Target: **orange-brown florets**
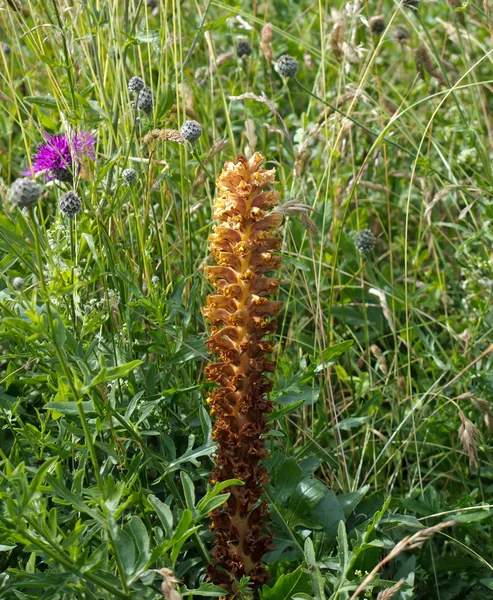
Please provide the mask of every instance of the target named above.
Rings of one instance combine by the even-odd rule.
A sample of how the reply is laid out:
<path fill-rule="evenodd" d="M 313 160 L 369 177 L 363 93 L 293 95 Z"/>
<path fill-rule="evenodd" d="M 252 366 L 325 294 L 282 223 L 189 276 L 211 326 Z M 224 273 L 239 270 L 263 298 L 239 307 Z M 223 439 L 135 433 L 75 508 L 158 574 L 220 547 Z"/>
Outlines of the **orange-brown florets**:
<path fill-rule="evenodd" d="M 272 351 L 273 343 L 262 338 L 273 332 L 282 303 L 268 298 L 277 293 L 280 279 L 262 276 L 267 272 L 279 268 L 280 258 L 275 254 L 282 241 L 270 231 L 280 226 L 283 216 L 265 212 L 278 205 L 279 193 L 269 188 L 275 181 L 275 170 L 260 168 L 265 159 L 257 152 L 249 161 L 240 154 L 234 162 L 227 162 L 217 181 L 218 192 L 214 206 L 214 216 L 219 222 L 210 237 L 210 251 L 218 266 L 206 267 L 208 277 L 217 292 L 208 297 L 203 313 L 212 330 L 207 345 L 210 353 L 218 355 L 220 361 L 206 366 L 207 379 L 218 384 L 207 400 L 216 419 L 213 436 L 217 443 L 216 464 L 211 476 L 212 481 L 222 481 L 233 478 L 241 479 L 245 485 L 231 488 L 228 502 L 213 513 L 213 530 L 216 536 L 216 545 L 213 554 L 216 563 L 209 568 L 211 578 L 226 590 L 228 598 L 232 598 L 237 588 L 237 582 L 243 576 L 249 576 L 253 589 L 258 590 L 268 578 L 261 558 L 270 546 L 271 537 L 265 530 L 263 520 L 268 511 L 266 501 L 261 499 L 268 476 L 262 462 L 267 455 L 262 435 L 268 431 L 267 415 L 272 409 L 271 402 L 264 395 L 271 390 L 272 384 L 265 374 L 274 370 L 275 364 L 265 356 Z"/>

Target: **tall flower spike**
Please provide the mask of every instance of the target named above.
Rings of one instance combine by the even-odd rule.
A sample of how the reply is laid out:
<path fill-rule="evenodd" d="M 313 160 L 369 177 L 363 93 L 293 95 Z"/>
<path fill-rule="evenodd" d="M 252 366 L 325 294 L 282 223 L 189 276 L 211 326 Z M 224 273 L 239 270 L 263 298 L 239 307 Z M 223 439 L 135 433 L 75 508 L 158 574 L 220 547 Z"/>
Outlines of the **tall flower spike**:
<path fill-rule="evenodd" d="M 267 454 L 262 436 L 268 431 L 267 415 L 272 409 L 272 404 L 264 395 L 272 389 L 272 383 L 264 374 L 274 370 L 275 364 L 265 356 L 272 351 L 273 343 L 262 339 L 276 329 L 276 318 L 283 303 L 267 298 L 277 293 L 280 280 L 262 275 L 279 267 L 281 258 L 275 255 L 282 241 L 270 231 L 281 226 L 282 215 L 267 212 L 278 204 L 279 192 L 268 188 L 275 183 L 275 170 L 261 169 L 264 157 L 257 152 L 249 161 L 240 154 L 234 162 L 227 162 L 217 181 L 218 192 L 214 206 L 214 217 L 219 221 L 210 237 L 210 250 L 218 266 L 206 267 L 208 277 L 216 289 L 216 294 L 208 296 L 203 312 L 212 329 L 207 345 L 211 353 L 219 356 L 219 362 L 210 364 L 205 368 L 208 379 L 218 384 L 208 398 L 212 413 L 216 418 L 213 433 L 217 446 L 212 481 L 218 482 L 234 478 L 243 480 L 244 486 L 231 486 L 228 502 L 212 513 L 212 529 L 217 537 L 214 553 L 215 564 L 208 566 L 211 579 L 226 590 L 225 599 L 234 597 L 240 577 L 249 576 L 255 595 L 269 577 L 261 559 L 270 546 L 271 538 L 263 526 L 263 519 L 268 512 L 266 499 L 262 498 L 268 478 L 266 469 L 262 463 Z"/>

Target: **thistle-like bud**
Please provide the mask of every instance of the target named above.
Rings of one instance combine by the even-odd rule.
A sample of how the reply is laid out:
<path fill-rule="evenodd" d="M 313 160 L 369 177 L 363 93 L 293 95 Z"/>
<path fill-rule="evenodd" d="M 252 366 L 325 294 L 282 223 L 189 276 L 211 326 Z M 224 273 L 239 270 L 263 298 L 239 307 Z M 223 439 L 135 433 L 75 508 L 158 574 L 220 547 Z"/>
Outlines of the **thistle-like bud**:
<path fill-rule="evenodd" d="M 153 106 L 153 96 L 152 91 L 149 87 L 145 87 L 140 90 L 138 97 L 137 104 L 138 109 L 148 113 L 152 112 Z"/>
<path fill-rule="evenodd" d="M 355 245 L 357 249 L 360 254 L 369 254 L 375 247 L 376 243 L 376 239 L 373 233 L 370 229 L 364 229 L 357 233 L 355 237 Z"/>
<path fill-rule="evenodd" d="M 401 44 L 405 43 L 406 41 L 410 39 L 410 34 L 406 27 L 399 25 L 394 30 L 394 35 L 397 41 Z"/>
<path fill-rule="evenodd" d="M 137 76 L 133 76 L 129 81 L 128 85 L 128 89 L 131 93 L 135 93 L 138 94 L 145 86 L 144 80 Z"/>
<path fill-rule="evenodd" d="M 32 179 L 28 178 L 19 178 L 14 181 L 11 186 L 8 195 L 8 199 L 11 204 L 21 209 L 29 208 L 35 205 L 43 191 L 42 186 Z"/>
<path fill-rule="evenodd" d="M 246 57 L 250 56 L 252 52 L 252 49 L 248 41 L 239 41 L 236 47 L 236 53 L 239 58 Z"/>
<path fill-rule="evenodd" d="M 386 28 L 386 24 L 384 19 L 382 15 L 377 15 L 370 18 L 369 21 L 370 29 L 372 34 L 377 36 L 382 34 Z"/>
<path fill-rule="evenodd" d="M 19 277 L 15 277 L 12 281 L 12 286 L 14 290 L 19 291 L 23 289 L 25 282 L 23 278 Z"/>
<path fill-rule="evenodd" d="M 266 357 L 272 351 L 273 343 L 262 338 L 276 330 L 276 318 L 283 303 L 268 298 L 277 293 L 280 280 L 263 274 L 279 267 L 280 259 L 276 254 L 282 240 L 270 231 L 280 226 L 283 216 L 269 211 L 278 204 L 279 192 L 267 189 L 275 182 L 275 171 L 261 168 L 264 158 L 258 152 L 249 160 L 240 154 L 234 162 L 228 162 L 217 180 L 218 193 L 214 205 L 214 217 L 219 221 L 210 237 L 210 250 L 218 266 L 206 267 L 207 275 L 216 289 L 215 295 L 209 295 L 203 313 L 212 330 L 207 346 L 210 352 L 219 356 L 219 362 L 206 366 L 206 376 L 218 385 L 208 398 L 212 413 L 216 418 L 213 434 L 218 446 L 211 481 L 218 482 L 233 478 L 241 479 L 245 485 L 229 487 L 229 500 L 212 514 L 212 528 L 217 536 L 214 554 L 215 564 L 208 567 L 211 579 L 226 590 L 228 599 L 233 597 L 243 576 L 249 576 L 252 588 L 257 589 L 267 581 L 267 573 L 262 563 L 262 556 L 269 548 L 272 537 L 263 531 L 263 519 L 267 514 L 267 503 L 262 497 L 268 477 L 262 462 L 267 455 L 262 435 L 268 431 L 267 415 L 272 409 L 272 403 L 264 397 L 272 389 L 272 383 L 265 374 L 274 370 L 276 364 Z"/>
<path fill-rule="evenodd" d="M 72 192 L 68 192 L 60 198 L 58 206 L 61 213 L 66 216 L 70 218 L 80 213 L 82 209 L 82 201 L 80 197 L 76 193 Z"/>
<path fill-rule="evenodd" d="M 295 77 L 299 66 L 298 62 L 295 58 L 287 54 L 280 57 L 277 62 L 277 69 L 279 73 L 282 77 L 289 78 Z"/>
<path fill-rule="evenodd" d="M 180 134 L 184 140 L 186 140 L 192 143 L 196 142 L 202 134 L 202 127 L 197 121 L 193 120 L 186 120 L 180 129 Z"/>
<path fill-rule="evenodd" d="M 122 178 L 127 185 L 130 186 L 138 179 L 138 175 L 137 171 L 131 168 L 127 168 L 122 171 Z"/>

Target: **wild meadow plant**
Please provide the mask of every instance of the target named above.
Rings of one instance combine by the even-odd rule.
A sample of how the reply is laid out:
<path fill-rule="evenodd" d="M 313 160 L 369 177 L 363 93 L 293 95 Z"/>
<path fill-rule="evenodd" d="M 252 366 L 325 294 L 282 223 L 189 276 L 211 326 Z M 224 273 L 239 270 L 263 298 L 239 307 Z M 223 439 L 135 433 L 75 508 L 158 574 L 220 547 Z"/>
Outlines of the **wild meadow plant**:
<path fill-rule="evenodd" d="M 491 118 L 492 11 L 487 2 L 260 2 L 126 0 L 122 2 L 7 0 L 0 7 L 0 599 L 98 600 L 215 597 L 229 600 L 484 599 L 493 597 L 491 526 L 493 387 L 492 135 Z"/>

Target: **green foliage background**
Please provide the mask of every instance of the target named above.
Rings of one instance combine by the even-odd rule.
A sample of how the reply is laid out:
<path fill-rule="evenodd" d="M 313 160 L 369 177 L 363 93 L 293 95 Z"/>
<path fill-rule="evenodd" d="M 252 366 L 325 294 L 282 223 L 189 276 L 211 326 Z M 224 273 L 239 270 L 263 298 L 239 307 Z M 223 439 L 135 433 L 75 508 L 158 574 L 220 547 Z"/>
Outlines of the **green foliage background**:
<path fill-rule="evenodd" d="M 205 400 L 206 329 L 200 310 L 210 289 L 204 275 L 214 189 L 190 148 L 170 142 L 147 145 L 140 139 L 155 127 L 177 129 L 186 118 L 196 118 L 204 128 L 196 152 L 213 176 L 239 152 L 261 151 L 277 172 L 286 218 L 283 231 L 282 312 L 279 324 L 270 450 L 273 551 L 267 557 L 272 579 L 262 592 L 262 599 L 347 599 L 399 539 L 451 519 L 456 523 L 386 564 L 364 593 L 370 599 L 403 578 L 394 598 L 484 599 L 493 597 L 491 524 L 493 397 L 492 309 L 493 278 L 492 67 L 493 11 L 489 2 L 422 2 L 417 12 L 391 1 L 322 2 L 267 0 L 261 2 L 102 0 L 7 1 L 0 9 L 0 173 L 0 501 L 0 599 L 60 599 L 160 598 L 160 576 L 150 569 L 171 568 L 181 580 L 182 597 L 220 597 L 221 591 L 203 580 L 212 540 L 206 514 L 225 500 L 224 486 L 207 486 L 214 448 Z M 52 134 L 71 127 L 97 135 L 97 162 L 84 164 L 78 188 L 84 203 L 83 215 L 70 223 L 57 212 L 57 201 L 68 184 L 50 183 L 35 213 L 23 214 L 7 205 L 7 187 L 30 163 L 45 130 Z M 136 114 L 126 85 L 133 74 L 143 77 L 156 95 L 153 115 Z M 284 52 L 299 59 L 298 81 L 282 80 L 273 65 Z M 377 236 L 377 247 L 367 259 L 355 251 L 354 234 L 368 226 Z M 271 22 L 273 63 L 263 55 L 261 30 Z M 139 171 L 135 187 L 124 186 L 120 172 L 129 166 Z M 249 40 L 253 55 L 240 60 L 233 50 L 239 40 Z M 381 36 L 370 33 L 370 18 L 382 14 L 386 28 Z M 14 277 L 25 279 L 22 291 L 11 286 Z"/>

